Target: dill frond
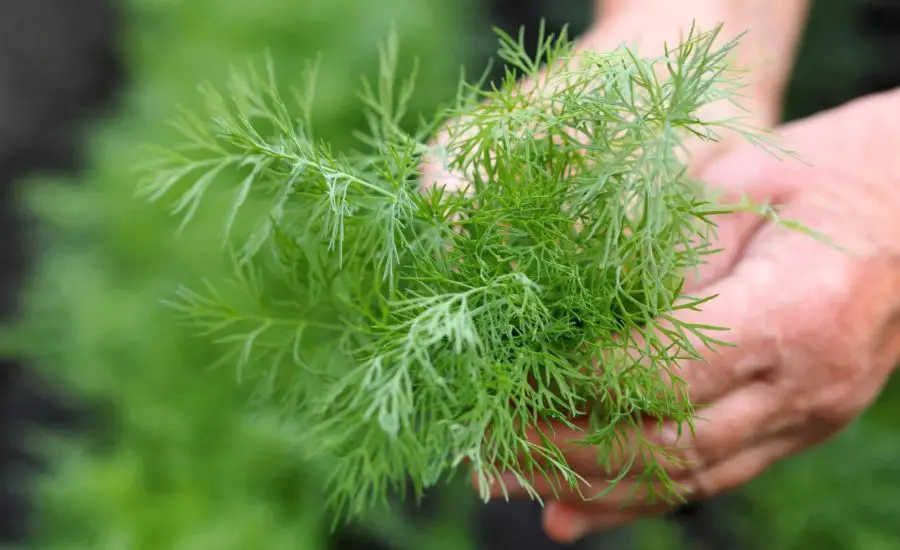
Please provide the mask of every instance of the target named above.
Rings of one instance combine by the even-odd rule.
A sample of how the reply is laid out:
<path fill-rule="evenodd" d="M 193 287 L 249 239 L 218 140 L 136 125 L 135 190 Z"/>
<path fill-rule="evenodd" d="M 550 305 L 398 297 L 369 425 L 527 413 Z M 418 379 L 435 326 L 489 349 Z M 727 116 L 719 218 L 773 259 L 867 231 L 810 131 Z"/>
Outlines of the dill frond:
<path fill-rule="evenodd" d="M 674 372 L 679 360 L 700 357 L 687 335 L 699 333 L 710 347 L 722 344 L 696 327 L 681 325 L 668 314 L 679 307 L 684 274 L 711 253 L 712 212 L 725 212 L 687 172 L 681 149 L 688 136 L 717 140 L 717 131 L 729 128 L 756 137 L 733 121 L 699 120 L 696 113 L 706 104 L 732 98 L 740 83 L 727 64 L 736 40 L 715 47 L 719 31 L 695 32 L 659 57 L 641 58 L 625 47 L 609 52 L 576 52 L 566 34 L 541 37 L 538 55 L 528 56 L 522 40 L 500 33 L 499 56 L 509 69 L 501 85 L 488 88 L 462 82 L 456 102 L 411 134 L 402 128 L 414 80 L 397 78 L 395 39 L 382 48 L 380 81 L 362 86 L 361 99 L 369 122 L 358 152 L 341 154 L 315 139 L 309 123 L 313 100 L 314 63 L 291 111 L 275 86 L 270 63 L 262 76 L 252 68 L 235 73 L 226 94 L 204 86 L 208 111 L 202 116 L 186 112 L 176 124 L 186 145 L 160 155 L 143 190 L 152 200 L 177 194 L 172 211 L 188 222 L 211 185 L 234 185 L 233 205 L 222 216 L 227 245 L 235 249 L 235 279 L 182 290 L 168 303 L 205 337 L 221 342 L 242 380 L 256 380 L 260 402 L 282 405 L 308 452 L 329 459 L 331 504 L 340 518 L 355 515 L 412 486 L 418 495 L 466 463 L 486 490 L 504 472 L 513 471 L 527 489 L 537 475 L 577 490 L 580 479 L 548 437 L 540 444 L 526 438 L 526 429 L 549 430 L 548 422 L 590 418 L 583 442 L 596 448 L 600 465 L 609 462 L 627 429 L 665 418 L 690 424 L 694 413 Z M 469 187 L 457 193 L 438 186 L 420 190 L 420 171 L 431 134 L 451 120 L 444 155 L 453 171 L 472 175 Z M 249 220 L 253 228 L 238 241 L 232 230 L 237 219 Z M 646 444 L 644 460 L 662 460 L 668 451 Z M 672 484 L 663 468 L 650 468 L 655 481 Z M 539 77 L 539 85 L 521 87 L 521 76 Z M 609 472 L 613 483 L 628 471 Z"/>

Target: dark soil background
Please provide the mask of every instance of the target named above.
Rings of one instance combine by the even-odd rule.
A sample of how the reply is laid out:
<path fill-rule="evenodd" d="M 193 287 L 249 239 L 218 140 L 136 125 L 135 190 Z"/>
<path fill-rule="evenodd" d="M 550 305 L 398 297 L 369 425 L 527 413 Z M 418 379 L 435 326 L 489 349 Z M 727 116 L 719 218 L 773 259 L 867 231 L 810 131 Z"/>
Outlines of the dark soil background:
<path fill-rule="evenodd" d="M 31 250 L 25 220 L 17 206 L 17 183 L 24 175 L 50 171 L 74 172 L 80 168 L 79 132 L 84 122 L 114 111 L 116 92 L 127 78 L 119 56 L 118 39 L 121 22 L 112 3 L 102 0 L 0 0 L 0 236 L 0 313 L 5 316 L 15 315 L 17 294 L 28 271 Z M 820 1 L 816 2 L 788 100 L 788 118 L 796 118 L 834 106 L 861 95 L 900 85 L 900 0 Z M 0 544 L 21 541 L 25 537 L 30 498 L 24 487 L 24 473 L 39 466 L 21 450 L 24 434 L 31 425 L 70 425 L 72 416 L 63 405 L 63 396 L 54 395 L 22 364 L 5 360 L 0 365 Z M 739 550 L 742 546 L 730 524 L 733 517 L 751 503 L 740 493 L 710 502 L 692 505 L 675 515 L 691 548 Z M 479 508 L 478 525 L 486 549 L 556 550 L 540 531 L 536 507 L 528 504 Z M 544 17 L 552 30 L 569 21 L 584 21 L 589 2 L 569 0 L 483 0 L 493 24 L 512 32 L 522 25 L 533 31 Z M 596 540 L 590 540 L 571 548 L 621 548 L 631 534 L 628 530 Z M 375 550 L 379 546 L 350 535 L 338 538 L 338 548 Z M 485 56 L 493 46 L 488 29 L 477 29 L 476 44 L 486 43 Z"/>
<path fill-rule="evenodd" d="M 78 169 L 80 162 L 78 133 L 83 121 L 99 116 L 114 106 L 115 93 L 124 79 L 117 49 L 118 20 L 112 5 L 105 0 L 1 0 L 0 5 L 0 315 L 8 318 L 17 312 L 17 295 L 26 276 L 32 255 L 24 216 L 19 207 L 17 181 L 37 172 L 71 172 Z M 0 358 L 0 544 L 18 543 L 25 538 L 30 506 L 25 481 L 26 473 L 39 465 L 22 450 L 25 433 L 34 426 L 64 426 L 70 424 L 71 416 L 63 397 L 52 392 L 21 362 Z"/>

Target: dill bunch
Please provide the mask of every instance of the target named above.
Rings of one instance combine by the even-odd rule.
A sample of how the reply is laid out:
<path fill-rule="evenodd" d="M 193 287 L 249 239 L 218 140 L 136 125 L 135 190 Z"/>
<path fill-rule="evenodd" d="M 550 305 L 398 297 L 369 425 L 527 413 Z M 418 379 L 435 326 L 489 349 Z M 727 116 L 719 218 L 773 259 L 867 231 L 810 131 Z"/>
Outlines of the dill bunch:
<path fill-rule="evenodd" d="M 659 57 L 639 57 L 625 46 L 611 52 L 576 52 L 566 34 L 547 35 L 542 30 L 537 55 L 528 56 L 522 40 L 499 32 L 499 57 L 508 66 L 502 83 L 489 87 L 461 80 L 455 101 L 411 132 L 406 129 L 416 73 L 402 80 L 396 73 L 398 45 L 392 37 L 381 50 L 381 79 L 363 84 L 360 96 L 369 122 L 355 152 L 337 152 L 316 138 L 309 122 L 315 103 L 315 63 L 308 64 L 305 86 L 295 93 L 291 109 L 275 86 L 270 62 L 262 75 L 252 68 L 234 74 L 226 94 L 205 86 L 206 115 L 185 112 L 176 124 L 185 140 L 181 146 L 160 150 L 142 190 L 152 200 L 177 195 L 172 211 L 189 221 L 212 185 L 233 185 L 234 201 L 223 213 L 226 245 L 234 251 L 235 277 L 182 288 L 168 304 L 201 335 L 225 345 L 223 364 L 234 365 L 240 380 L 256 383 L 259 406 L 279 406 L 304 452 L 329 461 L 331 504 L 338 517 L 355 516 L 398 491 L 421 493 L 467 464 L 484 494 L 503 472 L 513 472 L 528 489 L 537 475 L 578 491 L 580 479 L 551 439 L 529 440 L 528 429 L 546 434 L 552 420 L 578 429 L 574 419 L 590 419 L 582 443 L 596 449 L 598 462 L 610 468 L 610 485 L 626 473 L 611 467 L 625 432 L 654 419 L 690 424 L 694 413 L 675 370 L 680 359 L 700 357 L 687 336 L 693 334 L 710 347 L 723 344 L 706 333 L 716 328 L 682 324 L 671 315 L 677 308 L 696 308 L 710 297 L 687 298 L 681 294 L 685 275 L 713 252 L 711 215 L 729 211 L 687 174 L 682 146 L 687 138 L 718 139 L 716 131 L 728 127 L 757 138 L 732 121 L 699 120 L 701 106 L 733 98 L 740 84 L 727 62 L 737 40 L 716 47 L 718 31 L 695 32 Z M 448 170 L 470 176 L 466 189 L 421 185 L 421 167 L 428 154 L 445 159 Z M 664 460 L 670 453 L 648 442 L 639 452 L 648 460 Z M 662 467 L 646 469 L 650 480 L 673 486 Z M 438 148 L 428 141 L 442 127 L 447 138 Z M 538 83 L 522 88 L 523 75 Z"/>

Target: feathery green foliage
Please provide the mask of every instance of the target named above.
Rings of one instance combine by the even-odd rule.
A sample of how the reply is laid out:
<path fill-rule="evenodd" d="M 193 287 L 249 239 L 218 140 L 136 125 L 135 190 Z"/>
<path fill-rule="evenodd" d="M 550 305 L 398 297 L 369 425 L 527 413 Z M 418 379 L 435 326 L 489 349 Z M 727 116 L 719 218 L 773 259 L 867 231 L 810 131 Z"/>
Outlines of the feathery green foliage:
<path fill-rule="evenodd" d="M 685 274 L 711 253 L 712 214 L 729 210 L 686 173 L 682 144 L 688 136 L 717 139 L 717 129 L 744 130 L 734 121 L 697 119 L 698 109 L 713 101 L 730 101 L 740 84 L 727 65 L 735 40 L 716 47 L 717 31 L 692 34 L 657 58 L 641 58 L 625 47 L 606 53 L 576 52 L 566 35 L 542 37 L 537 55 L 528 56 L 521 41 L 500 32 L 500 57 L 509 67 L 502 85 L 488 89 L 462 82 L 456 101 L 413 134 L 401 129 L 414 80 L 396 75 L 397 42 L 391 39 L 381 53 L 382 78 L 361 88 L 369 123 L 358 152 L 340 155 L 315 137 L 309 121 L 315 106 L 315 64 L 289 107 L 273 81 L 273 66 L 236 73 L 226 94 L 206 86 L 207 114 L 185 113 L 175 125 L 186 140 L 184 147 L 161 151 L 142 190 L 152 200 L 178 195 L 172 210 L 186 224 L 222 173 L 240 174 L 232 205 L 222 218 L 226 246 L 234 249 L 235 278 L 206 280 L 200 288 L 184 288 L 169 303 L 187 323 L 228 350 L 219 366 L 235 366 L 239 380 L 255 384 L 258 400 L 282 403 L 285 419 L 297 426 L 298 441 L 309 453 L 331 460 L 330 499 L 340 515 L 357 514 L 411 485 L 417 495 L 466 463 L 474 470 L 482 493 L 506 471 L 529 489 L 537 475 L 577 490 L 581 481 L 548 435 L 550 420 L 577 428 L 574 418 L 590 419 L 582 443 L 593 446 L 615 485 L 638 452 L 652 463 L 670 453 L 650 443 L 624 452 L 624 432 L 650 420 L 670 419 L 690 425 L 693 413 L 674 368 L 679 360 L 699 357 L 693 338 L 712 348 L 722 343 L 708 334 L 719 327 L 691 326 L 671 316 L 679 308 L 697 308 L 710 297 L 689 298 L 681 294 Z M 421 166 L 430 152 L 444 161 L 448 170 L 468 176 L 467 187 L 456 192 L 439 184 L 421 189 Z M 643 477 L 648 482 L 673 483 L 662 468 L 649 467 Z M 437 147 L 427 141 L 442 127 L 449 137 Z M 528 89 L 519 84 L 523 75 L 541 82 Z M 676 492 L 668 490 L 650 497 L 673 498 Z M 539 442 L 527 436 L 529 428 L 541 434 Z"/>
<path fill-rule="evenodd" d="M 199 366 L 214 361 L 220 349 L 187 333 L 158 301 L 181 281 L 230 272 L 216 245 L 221 217 L 211 205 L 228 198 L 227 184 L 211 190 L 204 199 L 211 206 L 195 214 L 189 234 L 174 235 L 165 208 L 152 207 L 134 196 L 134 167 L 145 158 L 144 144 L 166 139 L 173 106 L 181 101 L 193 107 L 198 74 L 218 84 L 233 59 L 268 48 L 277 65 L 292 68 L 297 56 L 321 54 L 323 62 L 318 81 L 323 93 L 314 117 L 318 132 L 335 143 L 350 128 L 365 127 L 352 90 L 360 75 L 377 73 L 377 58 L 369 44 L 387 33 L 392 23 L 407 48 L 399 65 L 408 66 L 411 51 L 432 61 L 419 72 L 426 81 L 413 103 L 427 108 L 453 92 L 456 66 L 467 58 L 455 48 L 467 0 L 384 0 L 370 5 L 353 0 L 193 0 L 189 2 L 119 1 L 124 26 L 118 31 L 128 79 L 115 108 L 86 128 L 79 140 L 84 168 L 74 175 L 39 175 L 19 183 L 28 217 L 34 221 L 34 273 L 21 298 L 23 319 L 3 329 L 3 356 L 20 358 L 79 408 L 79 429 L 60 434 L 50 426 L 30 426 L 24 436 L 44 467 L 32 480 L 26 471 L 32 537 L 10 547 L 52 550 L 129 550 L 324 549 L 334 545 L 322 505 L 320 464 L 298 459 L 291 428 L 247 400 L 250 388 L 238 386 L 233 377 L 212 377 Z M 420 538 L 441 540 L 435 548 L 469 549 L 466 519 L 448 505 L 438 507 L 439 518 L 408 522 L 396 512 L 376 530 L 353 525 L 373 540 L 390 539 L 392 549 L 422 549 Z M 42 442 L 51 435 L 56 441 L 48 449 Z"/>

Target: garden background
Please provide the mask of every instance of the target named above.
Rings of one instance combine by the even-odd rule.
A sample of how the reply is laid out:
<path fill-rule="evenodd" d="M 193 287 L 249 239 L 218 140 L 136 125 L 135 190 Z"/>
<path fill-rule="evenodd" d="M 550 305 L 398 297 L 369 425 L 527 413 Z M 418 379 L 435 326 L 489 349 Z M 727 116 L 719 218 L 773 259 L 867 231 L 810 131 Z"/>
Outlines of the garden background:
<path fill-rule="evenodd" d="M 352 550 L 433 550 L 555 549 L 540 535 L 532 505 L 483 507 L 464 483 L 437 492 L 420 511 L 400 507 L 330 535 L 322 504 L 320 465 L 298 462 L 289 432 L 262 411 L 250 412 L 251 391 L 226 373 L 206 371 L 218 352 L 190 337 L 158 302 L 177 285 L 223 264 L 216 213 L 203 209 L 190 230 L 178 237 L 164 205 L 150 206 L 135 196 L 137 165 L 147 157 L 143 146 L 173 138 L 166 122 L 180 105 L 195 106 L 199 82 L 222 83 L 232 64 L 258 60 L 269 51 L 282 85 L 296 84 L 305 60 L 322 55 L 315 125 L 323 138 L 347 147 L 352 129 L 362 123 L 356 93 L 361 77 L 377 74 L 376 45 L 395 27 L 406 66 L 415 55 L 422 61 L 415 108 L 427 110 L 452 96 L 460 65 L 478 74 L 496 46 L 490 26 L 535 31 L 542 16 L 553 30 L 568 22 L 575 34 L 588 22 L 590 1 L 579 0 L 122 0 L 110 6 L 99 1 L 23 0 L 5 4 L 0 17 L 0 176 L 3 180 L 2 305 L 9 319 L 1 334 L 0 425 L 3 431 L 0 536 L 7 547 L 58 550 Z M 900 382 L 893 381 L 876 406 L 837 439 L 809 453 L 784 462 L 746 488 L 673 520 L 651 520 L 577 545 L 585 549 L 675 550 L 679 548 L 881 550 L 900 548 L 900 428 Z M 810 114 L 867 93 L 900 84 L 900 2 L 818 0 L 810 22 L 788 100 L 788 119 Z"/>

